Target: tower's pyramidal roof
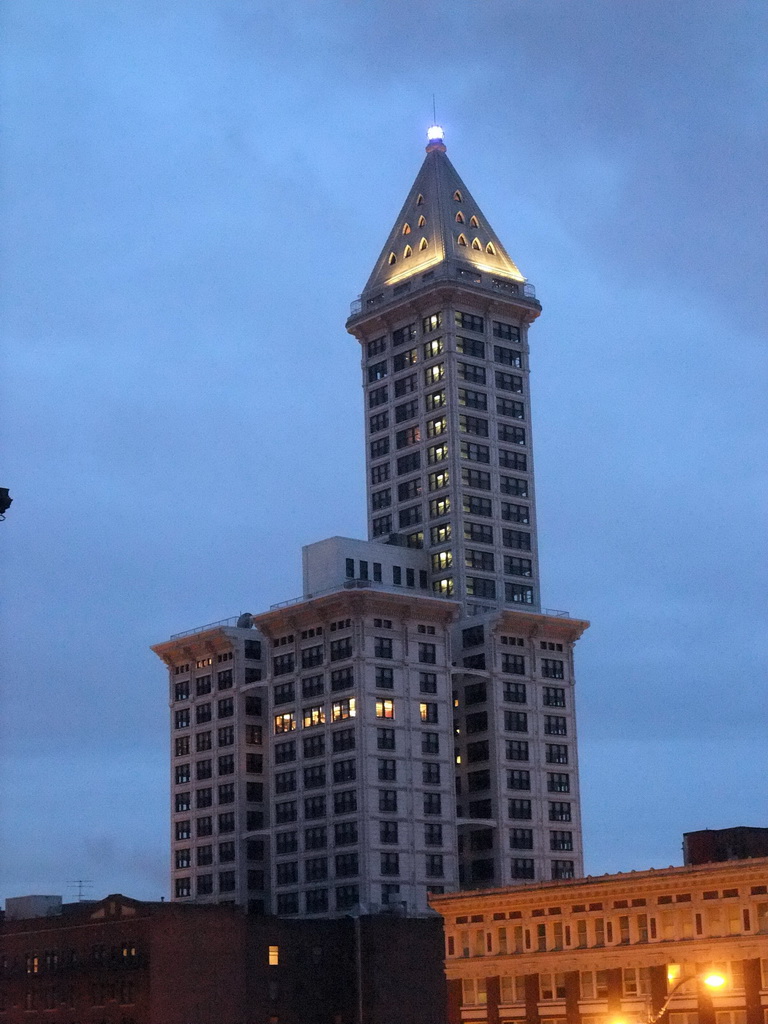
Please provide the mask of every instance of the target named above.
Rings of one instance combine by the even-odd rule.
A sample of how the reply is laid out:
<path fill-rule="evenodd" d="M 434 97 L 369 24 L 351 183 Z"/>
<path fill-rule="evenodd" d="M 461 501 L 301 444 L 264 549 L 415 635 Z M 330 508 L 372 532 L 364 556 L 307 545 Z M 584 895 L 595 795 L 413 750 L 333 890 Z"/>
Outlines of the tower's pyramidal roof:
<path fill-rule="evenodd" d="M 493 230 L 466 186 L 447 157 L 441 128 L 430 128 L 425 159 L 364 289 L 365 292 L 398 282 L 440 263 L 449 261 L 470 266 L 521 282 L 524 278 Z"/>

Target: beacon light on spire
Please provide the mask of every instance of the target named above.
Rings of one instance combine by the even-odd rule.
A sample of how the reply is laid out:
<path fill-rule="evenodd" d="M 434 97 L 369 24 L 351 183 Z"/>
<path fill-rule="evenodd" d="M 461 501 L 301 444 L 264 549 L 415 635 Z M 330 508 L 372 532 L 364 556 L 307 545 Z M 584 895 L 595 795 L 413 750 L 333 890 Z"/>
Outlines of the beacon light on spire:
<path fill-rule="evenodd" d="M 428 128 L 427 133 L 427 137 L 430 142 L 435 141 L 444 141 L 444 129 L 438 125 L 433 125 Z"/>

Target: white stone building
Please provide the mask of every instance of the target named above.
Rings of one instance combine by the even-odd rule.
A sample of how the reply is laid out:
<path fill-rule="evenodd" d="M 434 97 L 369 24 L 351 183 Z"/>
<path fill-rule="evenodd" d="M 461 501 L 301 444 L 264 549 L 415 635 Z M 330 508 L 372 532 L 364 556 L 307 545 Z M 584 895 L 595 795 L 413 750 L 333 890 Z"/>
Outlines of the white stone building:
<path fill-rule="evenodd" d="M 362 346 L 370 540 L 334 537 L 303 549 L 304 597 L 243 622 L 206 627 L 153 647 L 170 667 L 173 758 L 173 894 L 176 899 L 234 900 L 255 910 L 311 916 L 398 905 L 411 914 L 427 913 L 427 893 L 572 877 L 582 870 L 572 647 L 588 623 L 540 607 L 528 377 L 528 329 L 541 307 L 446 156 L 442 135 L 433 131 L 426 158 L 347 326 Z"/>

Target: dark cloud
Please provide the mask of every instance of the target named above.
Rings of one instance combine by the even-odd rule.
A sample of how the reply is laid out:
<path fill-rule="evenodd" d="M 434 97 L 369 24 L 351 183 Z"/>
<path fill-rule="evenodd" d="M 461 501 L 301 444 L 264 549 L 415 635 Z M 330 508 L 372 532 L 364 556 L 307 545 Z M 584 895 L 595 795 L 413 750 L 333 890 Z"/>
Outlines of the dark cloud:
<path fill-rule="evenodd" d="M 173 632 L 295 596 L 300 592 L 300 545 L 335 533 L 359 535 L 365 526 L 359 351 L 342 327 L 417 170 L 434 92 L 450 155 L 515 259 L 538 287 L 545 311 L 532 333 L 535 434 L 545 603 L 593 620 L 579 650 L 580 728 L 588 865 L 592 872 L 672 863 L 685 829 L 763 823 L 759 687 L 765 655 L 757 509 L 764 498 L 765 350 L 756 340 L 764 319 L 765 6 L 754 1 L 683 2 L 591 0 L 426 1 L 418 4 L 265 4 L 203 0 L 173 5 L 21 1 L 4 7 L 2 79 L 7 133 L 2 159 L 5 476 L 16 501 L 0 531 L 5 569 L 6 721 L 2 746 L 8 845 L 3 892 L 63 891 L 69 878 L 91 877 L 97 895 L 117 889 L 155 898 L 165 887 L 167 710 L 164 671 L 147 646 Z"/>

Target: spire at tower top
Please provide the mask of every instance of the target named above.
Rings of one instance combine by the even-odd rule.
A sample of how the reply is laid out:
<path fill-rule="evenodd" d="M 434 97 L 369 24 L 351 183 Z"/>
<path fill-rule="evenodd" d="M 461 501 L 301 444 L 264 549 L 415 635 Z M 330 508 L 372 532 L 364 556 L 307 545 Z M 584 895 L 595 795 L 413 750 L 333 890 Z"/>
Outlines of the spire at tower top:
<path fill-rule="evenodd" d="M 440 264 L 453 264 L 457 269 L 472 270 L 520 283 L 525 279 L 500 241 L 447 156 L 442 125 L 434 124 L 428 128 L 425 159 L 364 289 L 364 293 L 403 282 Z"/>

